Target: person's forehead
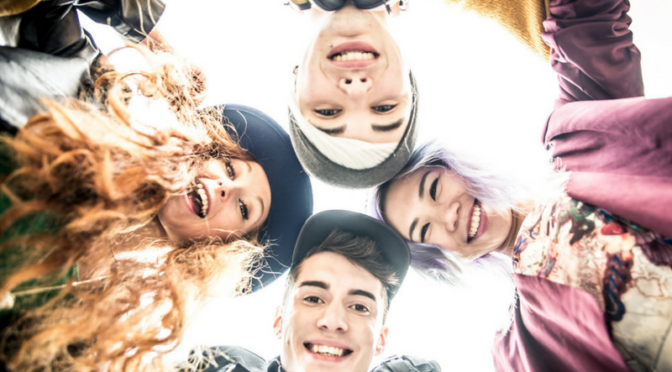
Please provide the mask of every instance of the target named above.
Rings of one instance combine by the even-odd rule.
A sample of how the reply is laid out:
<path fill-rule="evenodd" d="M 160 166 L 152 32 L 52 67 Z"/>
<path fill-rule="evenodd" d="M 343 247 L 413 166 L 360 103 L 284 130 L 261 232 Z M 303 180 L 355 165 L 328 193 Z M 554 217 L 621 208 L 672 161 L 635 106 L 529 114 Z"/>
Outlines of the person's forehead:
<path fill-rule="evenodd" d="M 345 256 L 332 252 L 320 252 L 309 257 L 302 262 L 294 285 L 298 288 L 305 282 L 314 281 L 321 281 L 328 285 L 330 291 L 335 291 L 348 292 L 352 290 L 363 290 L 371 292 L 376 296 L 377 300 L 381 300 L 382 288 L 382 282 L 367 270 L 350 262 Z"/>

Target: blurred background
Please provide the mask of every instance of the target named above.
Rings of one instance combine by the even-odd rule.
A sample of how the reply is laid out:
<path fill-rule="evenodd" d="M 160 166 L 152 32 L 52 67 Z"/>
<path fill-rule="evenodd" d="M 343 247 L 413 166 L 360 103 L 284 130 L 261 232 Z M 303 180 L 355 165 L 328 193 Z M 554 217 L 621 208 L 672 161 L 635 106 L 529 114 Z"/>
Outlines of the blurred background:
<path fill-rule="evenodd" d="M 388 24 L 417 80 L 420 93 L 419 110 L 420 140 L 437 139 L 494 167 L 523 178 L 549 163 L 541 143 L 541 131 L 557 94 L 556 78 L 547 62 L 532 54 L 495 23 L 447 5 L 441 0 L 413 0 L 408 10 Z M 188 57 L 203 69 L 209 79 L 210 91 L 205 105 L 232 103 L 245 104 L 262 110 L 287 129 L 287 95 L 293 80 L 292 69 L 300 61 L 307 39 L 307 18 L 282 5 L 282 0 L 167 0 L 168 7 L 158 26 L 178 52 Z M 394 354 L 415 355 L 437 360 L 445 371 L 493 371 L 490 347 L 507 298 L 506 283 L 489 272 L 474 271 L 464 286 L 452 288 L 431 283 L 410 272 L 391 308 L 388 323 L 390 329 L 387 350 L 373 362 Z M 284 277 L 262 291 L 237 299 L 212 299 L 192 322 L 184 341 L 171 356 L 177 361 L 186 359 L 189 350 L 196 345 L 229 345 L 242 346 L 269 360 L 279 354 L 280 345 L 272 330 L 276 308 L 280 303 L 284 285 Z M 647 97 L 672 96 L 672 33 L 667 29 L 672 8 L 671 0 L 631 0 L 635 44 L 642 50 L 644 79 Z M 314 210 L 343 209 L 365 212 L 368 192 L 337 189 L 313 180 Z M 105 52 L 124 45 L 112 31 L 83 20 L 84 24 Z"/>

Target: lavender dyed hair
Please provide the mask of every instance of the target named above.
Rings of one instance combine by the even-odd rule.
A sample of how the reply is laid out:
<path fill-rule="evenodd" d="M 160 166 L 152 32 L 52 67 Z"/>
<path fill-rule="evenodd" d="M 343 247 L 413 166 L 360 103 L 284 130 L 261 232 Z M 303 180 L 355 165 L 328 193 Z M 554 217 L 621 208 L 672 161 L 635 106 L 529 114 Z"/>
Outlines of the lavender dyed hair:
<path fill-rule="evenodd" d="M 463 183 L 470 194 L 483 202 L 496 208 L 507 209 L 518 209 L 518 205 L 524 201 L 531 199 L 526 195 L 526 190 L 512 180 L 465 160 L 456 153 L 448 149 L 435 140 L 424 144 L 417 148 L 411 156 L 408 163 L 394 177 L 377 187 L 370 201 L 369 209 L 374 217 L 385 222 L 386 211 L 384 202 L 391 184 L 397 180 L 405 177 L 417 170 L 424 167 L 444 167 L 454 172 Z M 510 260 L 498 255 L 488 254 L 468 263 L 451 252 L 443 249 L 436 245 L 427 243 L 418 243 L 407 241 L 411 251 L 411 266 L 423 276 L 453 285 L 460 283 L 466 269 L 481 269 L 500 274 L 510 279 Z"/>

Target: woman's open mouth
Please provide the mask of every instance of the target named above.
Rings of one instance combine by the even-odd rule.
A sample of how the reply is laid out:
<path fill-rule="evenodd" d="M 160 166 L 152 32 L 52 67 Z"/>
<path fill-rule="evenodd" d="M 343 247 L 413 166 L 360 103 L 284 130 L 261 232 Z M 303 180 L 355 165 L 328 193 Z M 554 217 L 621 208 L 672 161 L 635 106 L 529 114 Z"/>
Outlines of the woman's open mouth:
<path fill-rule="evenodd" d="M 480 202 L 475 198 L 474 204 L 470 213 L 467 228 L 468 229 L 467 244 L 481 236 L 485 231 L 487 227 L 487 215 Z"/>
<path fill-rule="evenodd" d="M 326 356 L 335 357 L 344 357 L 352 353 L 352 350 L 331 346 L 314 344 L 310 343 L 304 343 L 304 346 L 312 353 Z"/>
<path fill-rule="evenodd" d="M 209 212 L 209 208 L 210 202 L 205 188 L 203 184 L 199 181 L 197 181 L 195 186 L 192 191 L 188 192 L 187 197 L 192 204 L 194 213 L 201 218 L 205 218 Z"/>

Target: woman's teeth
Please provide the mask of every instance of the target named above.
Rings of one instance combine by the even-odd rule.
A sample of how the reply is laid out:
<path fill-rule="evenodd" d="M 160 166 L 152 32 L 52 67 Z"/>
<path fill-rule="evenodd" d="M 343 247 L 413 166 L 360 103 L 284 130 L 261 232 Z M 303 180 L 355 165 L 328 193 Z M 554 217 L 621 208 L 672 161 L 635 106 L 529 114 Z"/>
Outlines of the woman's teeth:
<path fill-rule="evenodd" d="M 344 61 L 365 60 L 371 60 L 375 58 L 375 54 L 371 52 L 353 51 L 349 51 L 341 53 L 332 56 L 332 61 Z"/>
<path fill-rule="evenodd" d="M 197 190 L 196 188 L 197 193 L 200 198 L 201 202 L 201 209 L 200 213 L 204 218 L 207 214 L 208 208 L 208 200 L 205 189 L 204 189 L 203 185 L 199 182 L 197 185 Z"/>
<path fill-rule="evenodd" d="M 326 355 L 329 356 L 335 356 L 339 357 L 343 356 L 345 350 L 340 348 L 322 345 L 317 345 L 314 344 L 310 345 L 310 352 Z"/>
<path fill-rule="evenodd" d="M 469 234 L 468 238 L 473 238 L 476 234 L 480 225 L 481 215 L 481 208 L 480 206 L 477 202 L 474 206 L 471 222 Z"/>

